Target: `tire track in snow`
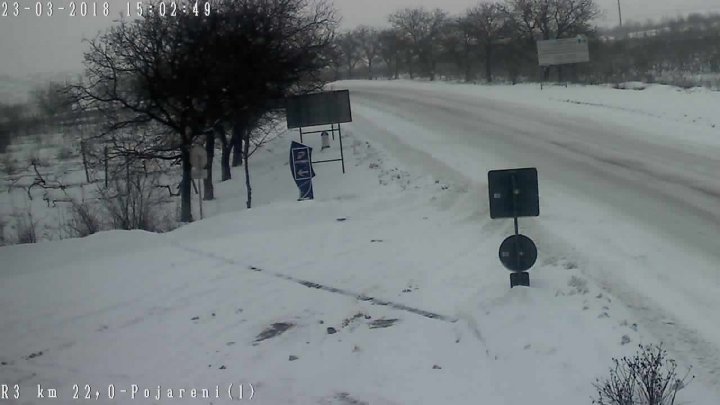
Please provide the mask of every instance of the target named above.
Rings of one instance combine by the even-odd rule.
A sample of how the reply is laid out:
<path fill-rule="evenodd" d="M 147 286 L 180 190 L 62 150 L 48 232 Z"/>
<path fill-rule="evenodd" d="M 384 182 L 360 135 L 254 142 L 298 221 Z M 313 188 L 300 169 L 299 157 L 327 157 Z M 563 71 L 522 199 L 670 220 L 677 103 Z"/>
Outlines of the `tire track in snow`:
<path fill-rule="evenodd" d="M 359 301 L 368 302 L 374 305 L 384 306 L 422 316 L 429 319 L 438 320 L 450 323 L 455 323 L 458 319 L 453 317 L 444 315 L 398 303 L 357 293 L 344 289 L 328 286 L 294 277 L 280 273 L 254 267 L 250 266 L 246 270 L 265 274 L 301 285 L 308 288 L 316 289 L 328 292 L 353 298 Z M 243 265 L 234 260 L 212 253 L 175 243 L 176 247 L 185 251 L 200 255 L 205 257 L 211 259 L 235 266 L 243 267 Z"/>

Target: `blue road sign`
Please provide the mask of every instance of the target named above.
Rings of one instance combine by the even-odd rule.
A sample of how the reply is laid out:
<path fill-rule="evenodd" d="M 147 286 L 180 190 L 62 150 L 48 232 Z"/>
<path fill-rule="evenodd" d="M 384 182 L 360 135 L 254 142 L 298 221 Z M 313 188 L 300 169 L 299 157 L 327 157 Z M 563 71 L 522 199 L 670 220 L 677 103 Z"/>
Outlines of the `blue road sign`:
<path fill-rule="evenodd" d="M 313 148 L 293 141 L 291 145 L 290 158 L 290 164 L 293 176 L 294 179 L 300 192 L 300 200 L 314 199 L 312 184 L 312 179 L 315 175 L 315 174 L 312 168 L 312 161 L 311 156 Z"/>

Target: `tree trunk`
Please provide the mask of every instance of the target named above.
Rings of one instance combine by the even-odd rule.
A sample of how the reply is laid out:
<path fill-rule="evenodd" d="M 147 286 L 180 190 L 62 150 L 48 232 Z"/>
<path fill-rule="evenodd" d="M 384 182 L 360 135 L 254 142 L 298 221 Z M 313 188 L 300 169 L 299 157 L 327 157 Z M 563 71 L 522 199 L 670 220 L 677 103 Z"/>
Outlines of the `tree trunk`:
<path fill-rule="evenodd" d="M 243 156 L 242 143 L 245 136 L 246 130 L 244 127 L 238 127 L 237 133 L 233 133 L 233 136 L 231 140 L 233 152 L 232 153 L 232 167 L 237 167 L 242 165 L 243 161 Z"/>
<path fill-rule="evenodd" d="M 231 179 L 231 174 L 230 155 L 232 147 L 232 141 L 228 140 L 226 130 L 225 132 L 224 127 L 219 134 L 221 142 L 221 182 L 227 181 Z"/>
<path fill-rule="evenodd" d="M 373 64 L 371 59 L 370 58 L 368 65 L 368 70 L 369 80 L 373 80 Z"/>
<path fill-rule="evenodd" d="M 87 183 L 89 184 L 91 183 L 89 173 L 89 172 L 86 149 L 86 145 L 84 140 L 82 140 L 80 144 L 81 148 L 82 161 L 86 178 Z"/>
<path fill-rule="evenodd" d="M 463 64 L 464 70 L 464 78 L 466 83 L 472 82 L 471 81 L 471 75 L 472 65 L 470 59 L 470 52 L 469 45 L 466 44 L 464 50 L 464 56 L 462 61 L 460 62 Z"/>
<path fill-rule="evenodd" d="M 395 59 L 394 74 L 394 78 L 395 80 L 399 79 L 399 55 L 396 54 Z"/>
<path fill-rule="evenodd" d="M 184 222 L 188 223 L 193 221 L 191 209 L 191 192 L 192 188 L 191 181 L 190 146 L 191 147 L 190 143 L 185 143 L 181 148 L 182 165 L 183 171 L 181 186 L 181 215 L 180 222 Z"/>
<path fill-rule="evenodd" d="M 215 128 L 206 135 L 206 142 L 205 146 L 207 155 L 207 176 L 204 180 L 204 200 L 209 201 L 214 200 L 213 172 L 212 171 L 214 157 L 215 145 L 215 135 L 216 137 Z"/>
<path fill-rule="evenodd" d="M 492 45 L 490 44 L 486 44 L 485 49 L 486 71 L 486 80 L 489 84 L 493 81 L 492 74 Z"/>
<path fill-rule="evenodd" d="M 245 161 L 245 176 L 246 180 L 247 200 L 247 208 L 250 209 L 252 202 L 252 190 L 250 181 L 249 164 L 249 134 L 247 131 L 246 133 L 244 145 L 244 153 L 243 153 Z"/>
<path fill-rule="evenodd" d="M 221 159 L 221 181 L 227 181 L 232 178 L 231 174 L 230 155 L 230 145 L 226 146 L 223 146 L 222 150 Z"/>
<path fill-rule="evenodd" d="M 409 75 L 411 80 L 414 79 L 413 60 L 412 61 L 413 58 L 411 53 L 409 53 L 406 55 L 408 68 Z"/>

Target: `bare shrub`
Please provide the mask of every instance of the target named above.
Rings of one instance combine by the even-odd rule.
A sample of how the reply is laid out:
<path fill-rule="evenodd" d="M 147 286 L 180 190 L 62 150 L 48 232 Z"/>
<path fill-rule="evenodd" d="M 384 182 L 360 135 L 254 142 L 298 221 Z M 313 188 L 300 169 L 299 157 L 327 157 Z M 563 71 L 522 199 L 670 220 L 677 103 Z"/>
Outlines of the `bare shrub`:
<path fill-rule="evenodd" d="M 76 151 L 71 147 L 67 146 L 62 146 L 58 151 L 56 155 L 57 160 L 61 161 L 65 161 L 69 160 L 73 158 L 77 155 Z"/>
<path fill-rule="evenodd" d="M 0 218 L 0 246 L 4 246 L 8 243 L 6 239 L 4 231 L 7 224 L 7 222 L 4 218 Z"/>
<path fill-rule="evenodd" d="M 667 352 L 661 346 L 651 345 L 647 346 L 639 345 L 639 351 L 630 358 L 624 357 L 620 360 L 613 358 L 614 367 L 610 369 L 610 378 L 603 380 L 596 380 L 597 398 L 593 398 L 593 404 L 602 405 L 673 405 L 679 391 L 685 387 L 688 381 L 690 370 L 681 378 L 677 372 L 677 363 L 667 357 Z"/>
<path fill-rule="evenodd" d="M 12 158 L 11 154 L 5 153 L 2 157 L 0 164 L 2 164 L 2 169 L 6 174 L 11 176 L 16 174 L 20 172 L 20 168 L 17 161 Z"/>
<path fill-rule="evenodd" d="M 85 237 L 100 232 L 103 228 L 103 221 L 100 219 L 101 215 L 97 208 L 87 201 L 78 201 L 73 199 L 68 210 L 70 215 L 63 225 L 66 232 L 73 237 Z"/>
<path fill-rule="evenodd" d="M 35 166 L 44 168 L 52 166 L 48 163 L 50 162 L 40 156 L 39 150 L 35 149 L 31 153 L 29 157 L 29 162 L 30 164 Z"/>
<path fill-rule="evenodd" d="M 171 213 L 168 208 L 172 198 L 163 192 L 159 180 L 159 175 L 138 173 L 131 175 L 123 179 L 116 179 L 110 183 L 108 188 L 100 187 L 99 193 L 102 206 L 107 213 L 114 229 L 122 229 L 126 230 L 139 229 L 154 232 L 166 232 L 176 227 Z"/>
<path fill-rule="evenodd" d="M 37 234 L 37 221 L 33 217 L 32 212 L 29 208 L 26 212 L 22 213 L 17 212 L 12 215 L 15 217 L 15 225 L 17 244 L 24 244 L 37 243 L 38 239 Z"/>

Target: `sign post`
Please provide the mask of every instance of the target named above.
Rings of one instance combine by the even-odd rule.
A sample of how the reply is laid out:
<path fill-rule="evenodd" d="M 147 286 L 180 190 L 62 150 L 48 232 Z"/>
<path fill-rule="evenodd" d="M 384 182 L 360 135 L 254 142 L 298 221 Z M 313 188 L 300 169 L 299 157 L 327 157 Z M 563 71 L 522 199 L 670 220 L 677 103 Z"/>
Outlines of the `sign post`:
<path fill-rule="evenodd" d="M 290 156 L 290 164 L 293 176 L 300 193 L 299 201 L 315 199 L 314 198 L 312 183 L 312 178 L 316 176 L 312 167 L 312 148 L 310 147 L 293 141 L 291 145 Z"/>
<path fill-rule="evenodd" d="M 534 243 L 530 238 L 519 233 L 518 217 L 539 217 L 539 198 L 537 169 L 533 168 L 520 169 L 492 171 L 488 173 L 488 184 L 491 219 L 506 218 L 513 218 L 515 233 L 502 243 L 499 252 L 499 258 L 502 264 L 509 270 L 513 272 L 510 277 L 511 288 L 518 286 L 529 286 L 529 276 L 527 272 L 535 263 L 537 259 L 537 249 Z"/>
<path fill-rule="evenodd" d="M 323 150 L 329 148 L 330 148 L 329 137 L 327 131 L 323 131 L 321 134 L 321 141 L 322 145 L 321 150 Z"/>
<path fill-rule="evenodd" d="M 190 154 L 191 172 L 192 181 L 197 180 L 196 190 L 198 194 L 199 202 L 200 219 L 203 220 L 202 187 L 200 180 L 207 178 L 207 172 L 206 168 L 207 164 L 207 153 L 204 148 L 198 145 L 192 147 Z"/>

